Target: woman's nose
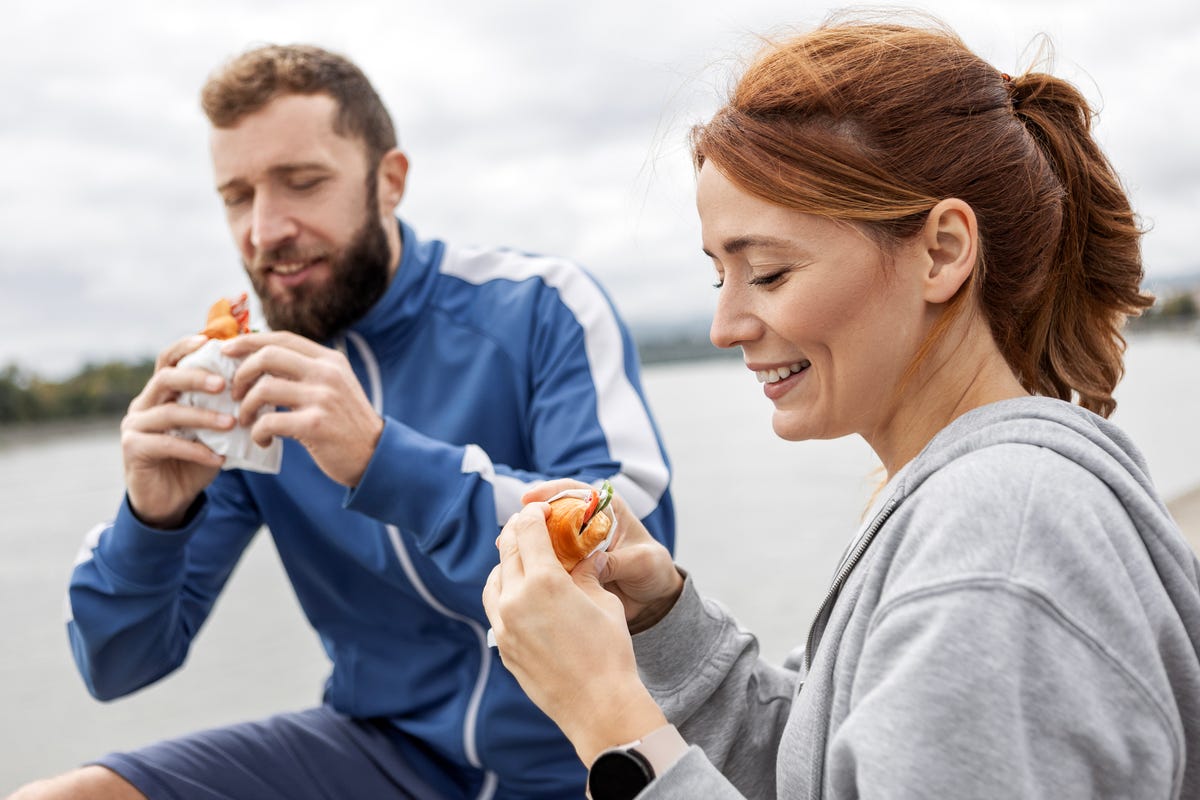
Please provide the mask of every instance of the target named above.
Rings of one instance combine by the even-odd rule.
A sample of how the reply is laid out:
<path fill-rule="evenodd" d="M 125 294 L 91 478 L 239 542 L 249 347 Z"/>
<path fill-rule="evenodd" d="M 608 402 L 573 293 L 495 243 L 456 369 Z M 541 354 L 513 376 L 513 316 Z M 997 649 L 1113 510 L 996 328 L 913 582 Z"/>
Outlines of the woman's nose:
<path fill-rule="evenodd" d="M 719 291 L 718 298 L 710 330 L 710 340 L 717 348 L 728 348 L 738 346 L 757 337 L 762 328 L 735 287 L 725 285 Z"/>

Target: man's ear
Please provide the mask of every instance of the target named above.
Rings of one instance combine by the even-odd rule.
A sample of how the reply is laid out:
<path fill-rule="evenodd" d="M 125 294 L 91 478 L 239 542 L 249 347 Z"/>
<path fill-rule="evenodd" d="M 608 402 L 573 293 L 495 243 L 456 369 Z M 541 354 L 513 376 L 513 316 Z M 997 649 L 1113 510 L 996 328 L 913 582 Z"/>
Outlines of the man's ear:
<path fill-rule="evenodd" d="M 377 181 L 378 199 L 382 216 L 391 216 L 402 198 L 405 190 L 407 173 L 409 164 L 406 156 L 401 150 L 393 148 L 383 155 L 379 165 Z"/>
<path fill-rule="evenodd" d="M 940 304 L 949 301 L 969 279 L 976 266 L 979 251 L 977 222 L 973 209 L 965 202 L 955 197 L 940 201 L 930 212 L 921 235 L 922 245 L 928 257 L 928 269 L 924 277 L 923 297 L 927 302 Z"/>

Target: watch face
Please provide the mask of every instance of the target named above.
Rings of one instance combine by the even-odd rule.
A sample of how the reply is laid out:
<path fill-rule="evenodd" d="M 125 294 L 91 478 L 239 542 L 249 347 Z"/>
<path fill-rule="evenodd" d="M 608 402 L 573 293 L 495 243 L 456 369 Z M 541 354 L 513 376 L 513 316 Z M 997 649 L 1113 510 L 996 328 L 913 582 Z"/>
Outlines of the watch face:
<path fill-rule="evenodd" d="M 588 781 L 589 792 L 592 800 L 632 800 L 653 780 L 653 773 L 649 764 L 641 754 L 633 750 L 613 750 L 601 754 L 593 764 L 589 772 Z"/>

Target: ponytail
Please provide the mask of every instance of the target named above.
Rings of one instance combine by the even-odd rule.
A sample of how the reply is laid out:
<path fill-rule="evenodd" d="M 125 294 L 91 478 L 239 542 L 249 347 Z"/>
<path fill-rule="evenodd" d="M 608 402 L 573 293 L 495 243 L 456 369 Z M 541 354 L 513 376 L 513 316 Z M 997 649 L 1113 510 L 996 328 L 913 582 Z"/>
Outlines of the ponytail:
<path fill-rule="evenodd" d="M 1121 333 L 1125 318 L 1150 306 L 1154 299 L 1140 290 L 1143 273 L 1140 251 L 1141 232 L 1119 178 L 1091 135 L 1092 112 L 1084 97 L 1070 84 L 1045 73 L 1030 73 L 1011 80 L 1010 92 L 1015 113 L 1046 158 L 1062 189 L 1060 235 L 1051 257 L 1043 296 L 1029 305 L 1015 345 L 1017 359 L 1028 362 L 1021 376 L 1033 392 L 1069 400 L 1077 393 L 1079 404 L 1106 417 L 1116 408 L 1112 393 L 1122 376 L 1125 341 Z"/>

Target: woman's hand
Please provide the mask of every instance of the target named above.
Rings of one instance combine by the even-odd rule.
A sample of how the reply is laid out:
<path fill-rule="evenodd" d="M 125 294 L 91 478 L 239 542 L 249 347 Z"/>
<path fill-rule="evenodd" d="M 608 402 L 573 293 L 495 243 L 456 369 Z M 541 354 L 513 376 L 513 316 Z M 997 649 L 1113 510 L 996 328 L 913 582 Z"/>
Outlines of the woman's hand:
<path fill-rule="evenodd" d="M 612 504 L 617 520 L 617 532 L 607 552 L 598 554 L 589 559 L 600 583 L 621 600 L 630 633 L 636 633 L 651 627 L 668 612 L 678 598 L 683 588 L 683 578 L 675 567 L 671 554 L 662 544 L 652 538 L 641 522 L 619 495 L 615 495 Z M 561 479 L 539 485 L 522 496 L 523 503 L 544 501 L 565 489 L 588 488 L 587 484 L 568 479 Z"/>
<path fill-rule="evenodd" d="M 665 724 L 665 718 L 639 679 L 621 600 L 602 586 L 595 571 L 595 557 L 584 560 L 570 573 L 565 572 L 555 556 L 546 525 L 547 503 L 531 503 L 508 521 L 497 540 L 501 563 L 490 574 L 482 598 L 504 663 L 536 705 L 554 720 L 572 742 L 582 762 L 589 765 L 603 748 L 636 739 Z"/>

